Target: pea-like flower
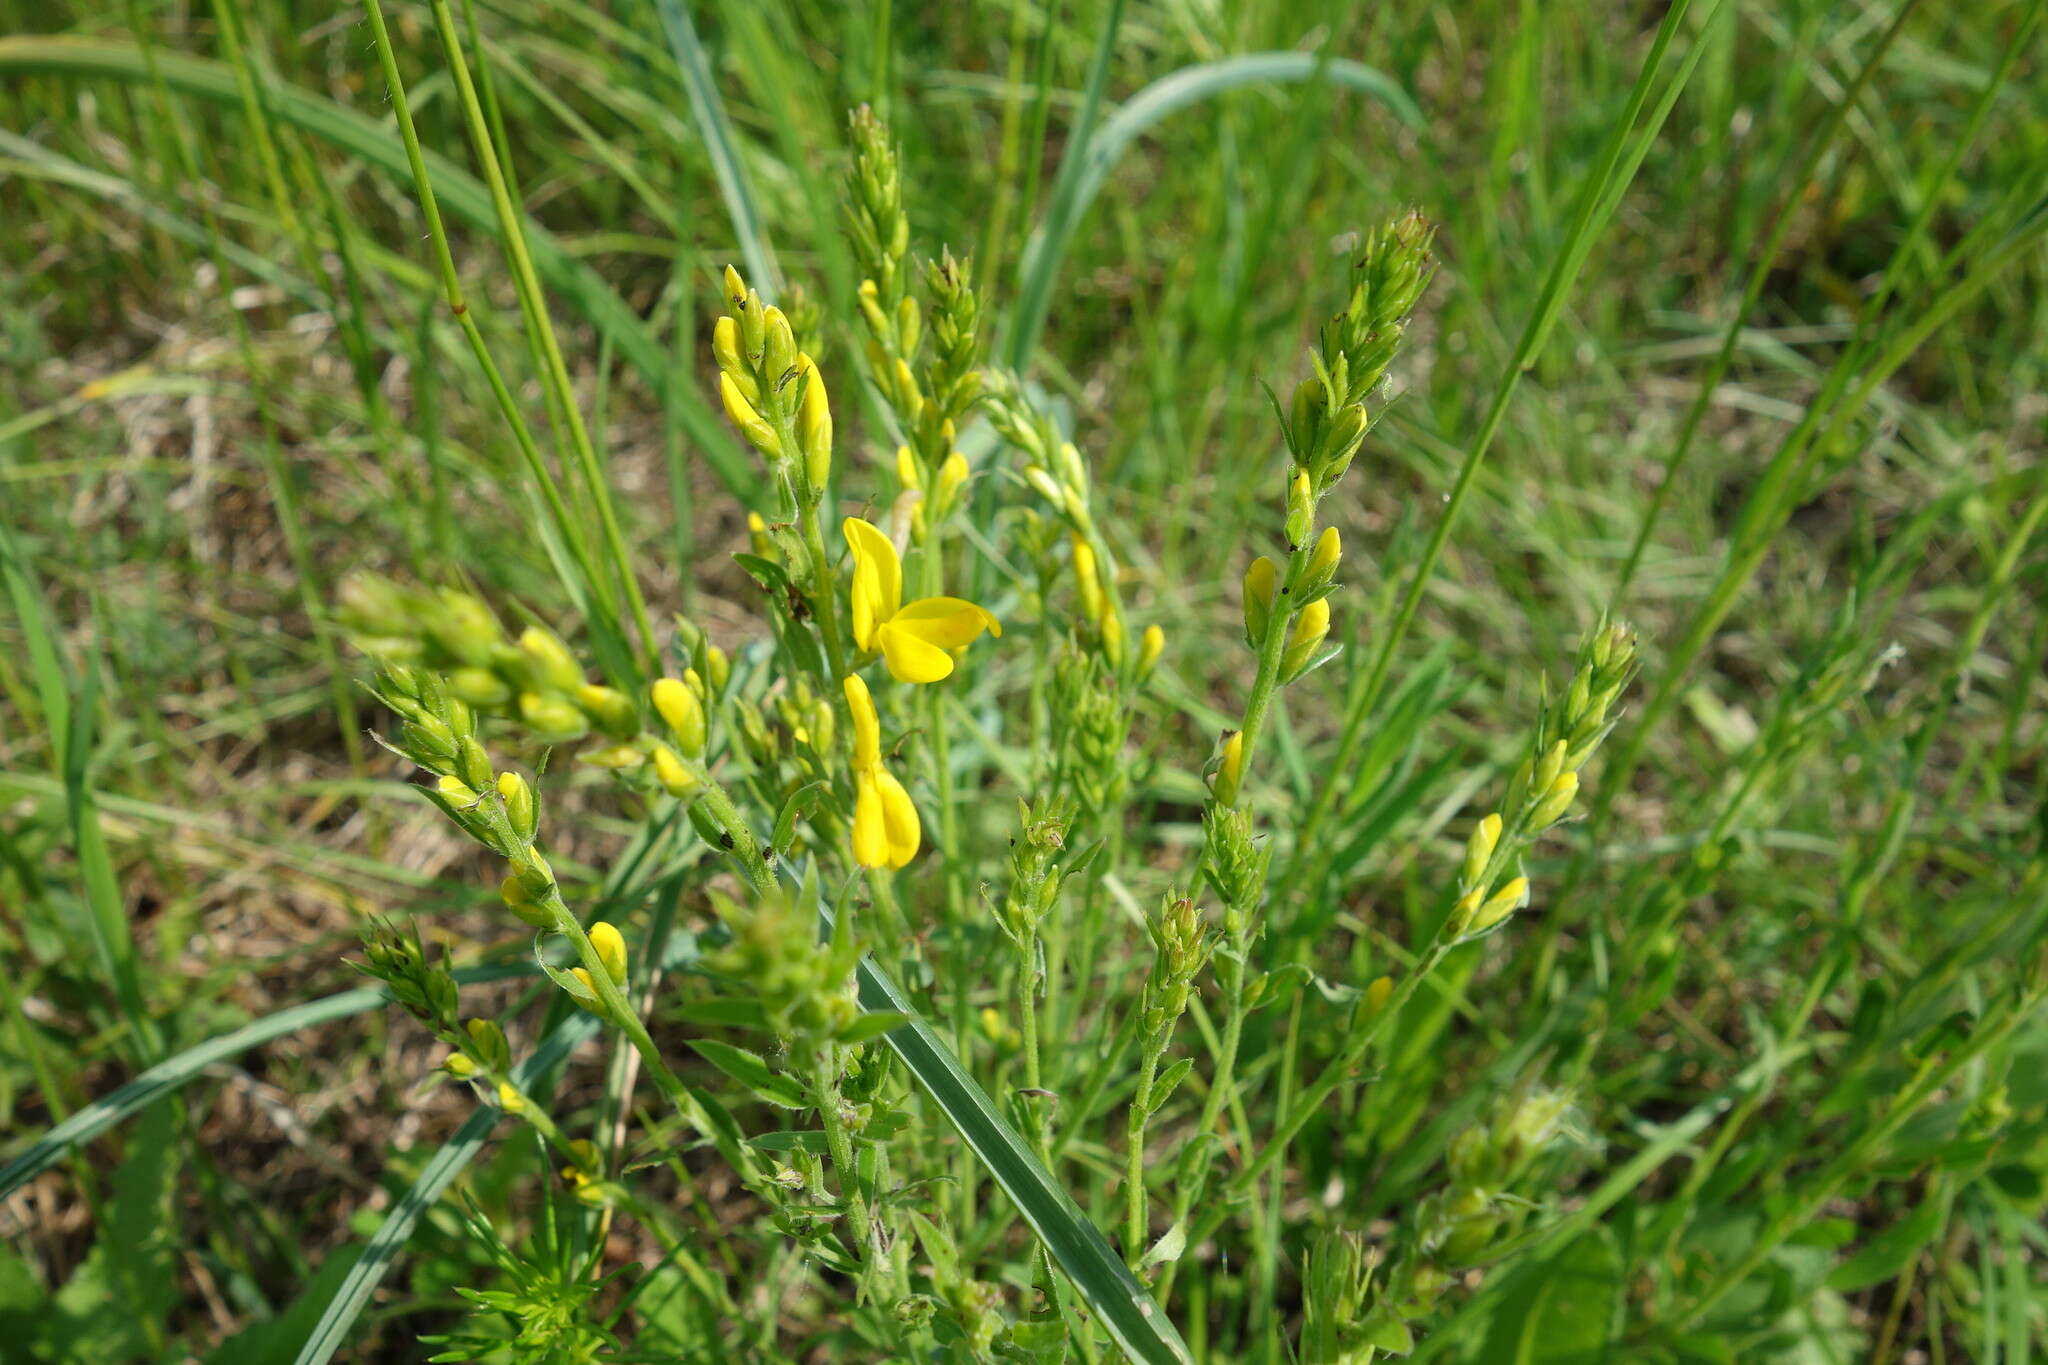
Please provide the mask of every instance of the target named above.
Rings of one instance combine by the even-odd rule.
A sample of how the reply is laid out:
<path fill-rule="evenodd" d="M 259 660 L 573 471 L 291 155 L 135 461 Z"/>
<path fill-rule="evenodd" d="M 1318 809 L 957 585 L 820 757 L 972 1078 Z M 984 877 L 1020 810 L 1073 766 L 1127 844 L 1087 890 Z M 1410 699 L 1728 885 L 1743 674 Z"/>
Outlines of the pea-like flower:
<path fill-rule="evenodd" d="M 964 599 L 942 596 L 902 603 L 902 566 L 895 547 L 886 535 L 865 520 L 847 517 L 842 526 L 855 561 L 850 591 L 853 638 L 863 651 L 881 653 L 892 676 L 905 683 L 932 683 L 948 677 L 954 668 L 953 652 L 964 648 L 985 631 L 1000 637 L 1002 627 L 988 610 Z"/>
<path fill-rule="evenodd" d="M 853 839 L 855 860 L 863 867 L 901 868 L 915 856 L 920 846 L 921 828 L 918 814 L 904 786 L 882 764 L 879 721 L 868 689 L 861 677 L 850 675 L 844 679 L 844 690 L 852 720 L 854 737 L 853 766 L 856 788 Z"/>

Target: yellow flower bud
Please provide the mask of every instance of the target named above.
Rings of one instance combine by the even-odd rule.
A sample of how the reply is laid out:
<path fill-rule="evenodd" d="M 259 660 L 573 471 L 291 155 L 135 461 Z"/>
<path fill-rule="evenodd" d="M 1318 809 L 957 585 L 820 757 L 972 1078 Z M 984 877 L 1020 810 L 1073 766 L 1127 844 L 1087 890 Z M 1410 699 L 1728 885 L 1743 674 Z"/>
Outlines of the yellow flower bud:
<path fill-rule="evenodd" d="M 559 697 L 528 692 L 520 694 L 519 707 L 521 719 L 545 742 L 564 743 L 580 738 L 588 732 L 590 726 L 583 713 L 578 707 Z"/>
<path fill-rule="evenodd" d="M 492 670 L 481 667 L 461 667 L 450 671 L 446 680 L 450 694 L 468 705 L 482 709 L 495 709 L 510 701 L 513 695 L 510 686 Z"/>
<path fill-rule="evenodd" d="M 908 444 L 898 446 L 895 457 L 896 472 L 902 488 L 913 490 L 921 489 L 921 479 L 916 458 Z"/>
<path fill-rule="evenodd" d="M 759 368 L 770 384 L 779 386 L 783 377 L 798 363 L 798 354 L 792 328 L 785 314 L 778 307 L 769 306 L 763 312 L 764 344 Z"/>
<path fill-rule="evenodd" d="M 1478 907 L 1465 932 L 1473 934 L 1482 933 L 1499 923 L 1527 902 L 1529 883 L 1525 877 L 1516 877 Z"/>
<path fill-rule="evenodd" d="M 656 710 L 673 733 L 683 753 L 694 756 L 702 753 L 707 739 L 707 723 L 703 707 L 697 693 L 683 681 L 672 678 L 661 678 L 654 683 L 651 690 L 651 699 Z"/>
<path fill-rule="evenodd" d="M 811 489 L 815 492 L 823 489 L 829 481 L 834 431 L 827 393 L 823 378 L 809 356 L 799 353 L 798 366 L 803 390 L 798 413 L 798 433 L 804 456 L 806 478 Z"/>
<path fill-rule="evenodd" d="M 780 443 L 773 428 L 765 421 L 730 374 L 720 372 L 720 395 L 726 414 L 747 439 L 765 454 L 774 459 L 781 455 Z"/>
<path fill-rule="evenodd" d="M 1298 613 L 1290 632 L 1279 675 L 1281 683 L 1291 682 L 1309 667 L 1327 635 L 1330 622 L 1330 609 L 1328 599 L 1316 599 Z"/>
<path fill-rule="evenodd" d="M 1044 497 L 1056 507 L 1064 507 L 1066 501 L 1063 489 L 1051 473 L 1036 464 L 1026 467 L 1025 474 L 1026 480 Z"/>
<path fill-rule="evenodd" d="M 608 921 L 598 921 L 590 926 L 588 937 L 607 974 L 615 985 L 624 986 L 627 980 L 628 959 L 626 946 L 619 930 Z"/>
<path fill-rule="evenodd" d="M 1307 565 L 1303 586 L 1304 592 L 1319 590 L 1333 579 L 1342 555 L 1341 537 L 1335 526 L 1325 528 L 1319 537 Z"/>
<path fill-rule="evenodd" d="M 604 1017 L 605 1007 L 588 970 L 580 966 L 568 968 L 568 975 L 580 984 L 588 994 L 581 995 L 571 992 L 572 997 L 579 1007 L 600 1018 Z"/>
<path fill-rule="evenodd" d="M 1375 1015 L 1385 1008 L 1393 992 L 1394 984 L 1389 976 L 1382 975 L 1370 983 L 1364 994 L 1364 1002 L 1368 1015 Z"/>
<path fill-rule="evenodd" d="M 1575 800 L 1580 785 L 1576 771 L 1565 771 L 1555 777 L 1538 802 L 1530 817 L 1532 828 L 1541 829 L 1553 824 L 1565 815 Z"/>
<path fill-rule="evenodd" d="M 668 793 L 679 798 L 688 798 L 698 785 L 697 780 L 675 751 L 665 744 L 659 744 L 654 748 L 652 756 L 657 780 Z"/>
<path fill-rule="evenodd" d="M 1531 790 L 1546 793 L 1563 770 L 1568 751 L 1567 741 L 1561 739 L 1554 742 L 1544 753 L 1534 767 L 1531 778 Z"/>
<path fill-rule="evenodd" d="M 581 665 L 558 636 L 541 626 L 530 626 L 523 631 L 518 640 L 518 647 L 531 677 L 538 686 L 564 692 L 572 691 L 584 682 L 584 674 Z"/>
<path fill-rule="evenodd" d="M 1474 888 L 1459 898 L 1452 909 L 1447 926 L 1449 937 L 1455 940 L 1463 937 L 1469 932 L 1471 924 L 1483 900 L 1483 888 Z"/>
<path fill-rule="evenodd" d="M 1125 634 L 1123 624 L 1113 610 L 1108 610 L 1107 604 L 1098 622 L 1105 657 L 1113 665 L 1121 665 L 1124 653 Z"/>
<path fill-rule="evenodd" d="M 1104 600 L 1097 569 L 1096 557 L 1092 548 L 1086 540 L 1077 534 L 1072 537 L 1072 563 L 1082 614 L 1090 621 L 1099 622 L 1103 614 Z"/>
<path fill-rule="evenodd" d="M 523 839 L 531 841 L 537 828 L 537 803 L 531 787 L 520 774 L 509 770 L 498 774 L 496 785 L 513 830 Z"/>
<path fill-rule="evenodd" d="M 1307 471 L 1297 469 L 1289 489 L 1285 530 L 1290 548 L 1302 544 L 1313 529 L 1314 493 Z"/>
<path fill-rule="evenodd" d="M 475 805 L 480 798 L 477 792 L 454 776 L 444 775 L 439 778 L 436 785 L 439 792 L 451 803 L 459 808 L 467 808 Z"/>
<path fill-rule="evenodd" d="M 707 646 L 705 653 L 705 664 L 708 677 L 708 695 L 722 694 L 730 675 L 730 661 L 725 651 L 716 646 Z"/>
<path fill-rule="evenodd" d="M 628 738 L 639 732 L 639 717 L 629 698 L 615 689 L 598 684 L 585 684 L 576 689 L 575 700 L 578 707 L 599 728 L 615 738 Z"/>
<path fill-rule="evenodd" d="M 497 1092 L 499 1105 L 506 1113 L 515 1115 L 524 1113 L 528 1107 L 526 1100 L 509 1081 L 499 1082 Z"/>
<path fill-rule="evenodd" d="M 458 1052 L 450 1052 L 443 1062 L 441 1070 L 459 1080 L 466 1080 L 474 1077 L 479 1072 L 475 1062 L 465 1054 Z"/>
<path fill-rule="evenodd" d="M 500 882 L 500 895 L 507 907 L 520 919 L 531 927 L 544 928 L 553 923 L 553 917 L 526 884 L 525 880 L 517 875 L 508 875 Z"/>
<path fill-rule="evenodd" d="M 1166 639 L 1163 629 L 1157 623 L 1146 627 L 1141 637 L 1138 659 L 1138 673 L 1141 678 L 1149 675 L 1156 666 L 1164 651 Z"/>
<path fill-rule="evenodd" d="M 1243 736 L 1241 731 L 1234 730 L 1226 733 L 1221 743 L 1219 761 L 1212 785 L 1212 793 L 1217 805 L 1227 806 L 1235 804 L 1239 793 L 1243 770 Z"/>
<path fill-rule="evenodd" d="M 1278 571 L 1273 561 L 1264 556 L 1257 556 L 1246 570 L 1242 580 L 1244 621 L 1248 645 L 1255 651 L 1262 647 L 1271 617 L 1273 603 L 1278 590 Z"/>
<path fill-rule="evenodd" d="M 970 476 L 970 468 L 964 455 L 954 450 L 942 464 L 939 471 L 937 485 L 937 500 L 942 507 L 950 506 L 954 496 Z"/>
<path fill-rule="evenodd" d="M 1461 876 L 1463 884 L 1469 887 L 1478 883 L 1493 855 L 1502 832 L 1503 822 L 1499 813 L 1489 813 L 1475 825 L 1469 836 Z"/>
<path fill-rule="evenodd" d="M 760 558 L 771 560 L 776 559 L 776 548 L 768 532 L 767 524 L 758 512 L 749 511 L 747 515 L 750 549 L 753 554 Z"/>
<path fill-rule="evenodd" d="M 714 357 L 721 370 L 751 382 L 740 351 L 740 342 L 737 322 L 731 316 L 720 316 L 714 324 L 713 343 Z"/>

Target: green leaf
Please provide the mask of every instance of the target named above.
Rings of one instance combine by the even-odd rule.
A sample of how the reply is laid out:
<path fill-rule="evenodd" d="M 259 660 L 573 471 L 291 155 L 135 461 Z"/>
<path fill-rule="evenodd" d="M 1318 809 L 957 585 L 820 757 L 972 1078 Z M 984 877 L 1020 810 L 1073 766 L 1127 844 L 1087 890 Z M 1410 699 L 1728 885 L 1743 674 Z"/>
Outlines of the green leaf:
<path fill-rule="evenodd" d="M 1513 1283 L 1500 1302 L 1479 1358 L 1510 1365 L 1535 1365 L 1539 1362 L 1569 1362 L 1586 1365 L 1606 1359 L 1606 1348 L 1617 1336 L 1623 1302 L 1624 1268 L 1612 1233 L 1600 1226 L 1548 1260 L 1527 1265 L 1513 1275 Z"/>
<path fill-rule="evenodd" d="M 1944 1199 L 1925 1199 L 1903 1218 L 1869 1240 L 1861 1249 L 1838 1264 L 1827 1277 L 1826 1286 L 1841 1293 L 1851 1293 L 1892 1279 L 1902 1272 L 1941 1231 L 1947 1220 L 1948 1201 Z"/>
<path fill-rule="evenodd" d="M 827 786 L 819 780 L 801 785 L 786 798 L 774 824 L 770 847 L 779 852 L 785 852 L 792 846 L 797 821 L 815 809 Z"/>
<path fill-rule="evenodd" d="M 826 1154 L 828 1146 L 825 1134 L 820 1131 L 785 1130 L 763 1134 L 749 1140 L 750 1145 L 761 1150 L 782 1152 L 800 1150 L 816 1154 Z"/>
<path fill-rule="evenodd" d="M 795 1079 L 771 1069 L 762 1057 L 750 1051 L 712 1039 L 692 1039 L 689 1046 L 729 1078 L 746 1087 L 761 1099 L 784 1108 L 797 1109 L 808 1107 L 808 1101 L 802 1087 Z"/>
<path fill-rule="evenodd" d="M 1157 1265 L 1177 1261 L 1185 1251 L 1187 1235 L 1185 1223 L 1177 1222 L 1149 1248 L 1142 1259 L 1141 1269 L 1149 1269 Z"/>
<path fill-rule="evenodd" d="M 1193 1062 L 1193 1058 L 1184 1056 L 1171 1064 L 1161 1072 L 1155 1080 L 1149 1112 L 1156 1114 L 1171 1098 L 1175 1090 L 1190 1072 Z"/>

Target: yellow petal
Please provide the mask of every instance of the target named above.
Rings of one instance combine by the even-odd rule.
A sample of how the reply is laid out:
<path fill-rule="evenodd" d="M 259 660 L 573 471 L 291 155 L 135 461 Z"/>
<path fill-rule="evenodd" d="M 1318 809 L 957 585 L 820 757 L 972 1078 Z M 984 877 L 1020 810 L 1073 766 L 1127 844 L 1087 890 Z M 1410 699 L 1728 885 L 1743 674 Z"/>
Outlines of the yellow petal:
<path fill-rule="evenodd" d="M 918 684 L 937 682 L 950 675 L 954 668 L 954 660 L 947 650 L 920 637 L 918 633 L 892 620 L 882 624 L 876 633 L 877 641 L 889 672 L 899 682 Z"/>
<path fill-rule="evenodd" d="M 973 602 L 953 597 L 932 597 L 918 600 L 905 606 L 892 617 L 890 624 L 905 629 L 942 648 L 957 649 L 970 643 L 985 630 L 996 636 L 1001 636 L 1001 625 L 988 611 Z"/>
<path fill-rule="evenodd" d="M 921 835 L 920 820 L 914 804 L 902 784 L 885 769 L 876 769 L 874 783 L 881 799 L 889 867 L 899 868 L 910 862 L 919 850 Z"/>
<path fill-rule="evenodd" d="M 885 620 L 894 615 L 901 603 L 902 588 L 900 559 L 892 542 L 878 529 L 863 519 L 850 517 L 843 521 L 843 532 L 854 557 L 857 575 L 865 567 L 872 566 L 876 620 Z"/>
<path fill-rule="evenodd" d="M 879 722 L 869 690 L 863 679 L 854 674 L 843 679 L 843 687 L 854 729 L 853 766 L 857 773 L 879 767 L 881 762 Z"/>
<path fill-rule="evenodd" d="M 875 868 L 889 865 L 889 851 L 887 833 L 887 818 L 882 794 L 877 779 L 880 768 L 859 770 L 856 780 L 856 801 L 853 825 L 853 851 L 856 862 L 862 867 Z"/>

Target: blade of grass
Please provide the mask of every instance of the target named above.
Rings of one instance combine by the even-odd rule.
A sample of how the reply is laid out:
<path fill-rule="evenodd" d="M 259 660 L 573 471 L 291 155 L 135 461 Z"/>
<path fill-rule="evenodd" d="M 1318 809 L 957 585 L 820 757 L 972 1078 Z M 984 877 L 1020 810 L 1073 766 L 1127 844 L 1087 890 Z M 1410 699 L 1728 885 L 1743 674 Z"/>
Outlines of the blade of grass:
<path fill-rule="evenodd" d="M 46 611 L 43 593 L 11 530 L 0 522 L 0 571 L 27 645 L 29 660 L 51 745 L 51 763 L 62 783 L 67 820 L 82 880 L 88 932 L 105 978 L 141 1057 L 154 1059 L 162 1043 L 145 1005 L 125 905 L 100 823 L 89 774 L 97 696 L 96 673 L 88 659 L 82 681 L 74 681 L 61 653 L 58 634 Z"/>
<path fill-rule="evenodd" d="M 858 967 L 859 1000 L 866 1011 L 901 1013 L 907 1021 L 883 1037 L 937 1103 L 1128 1357 L 1141 1363 L 1190 1362 L 1193 1358 L 1163 1309 L 1125 1265 L 1090 1218 L 1056 1180 L 924 1020 L 913 1003 L 873 959 L 863 958 Z M 821 906 L 820 914 L 829 929 L 832 918 Z"/>
<path fill-rule="evenodd" d="M 0 1169 L 0 1200 L 61 1159 L 66 1153 L 175 1091 L 216 1064 L 274 1039 L 391 1004 L 393 998 L 384 987 L 369 987 L 343 992 L 279 1011 L 169 1057 L 82 1108 L 36 1140 L 27 1150 Z M 530 962 L 459 969 L 454 974 L 460 984 L 477 984 L 536 974 Z"/>
<path fill-rule="evenodd" d="M 1052 289 L 1079 222 L 1113 170 L 1137 139 L 1175 113 L 1244 86 L 1322 80 L 1378 99 L 1407 127 L 1419 130 L 1427 126 L 1421 110 L 1390 76 L 1372 67 L 1345 59 L 1324 59 L 1313 53 L 1267 52 L 1232 57 L 1184 68 L 1147 85 L 1106 120 L 1090 141 L 1076 141 L 1065 156 L 1045 224 L 1027 245 L 1019 273 L 1018 297 L 1005 347 L 1006 364 L 1019 369 L 1026 363 L 1046 320 Z M 1081 138 L 1085 127 L 1077 120 L 1076 137 Z"/>
<path fill-rule="evenodd" d="M 1069 132 L 1069 140 L 1053 189 L 1044 227 L 1027 245 L 1020 261 L 1017 296 L 1005 333 L 994 349 L 1010 369 L 1023 370 L 1049 309 L 1051 288 L 1060 257 L 1082 207 L 1080 196 L 1090 145 L 1101 106 L 1124 9 L 1124 0 L 1110 0 L 1103 18 L 1079 111 Z"/>
<path fill-rule="evenodd" d="M 763 231 L 759 211 L 703 47 L 687 10 L 678 0 L 654 1 L 723 198 L 750 283 L 771 303 L 781 282 Z"/>

